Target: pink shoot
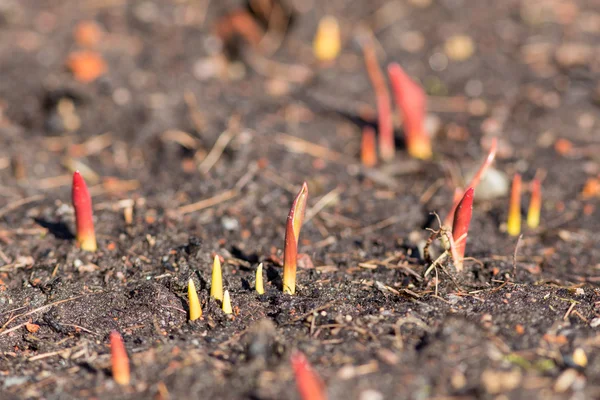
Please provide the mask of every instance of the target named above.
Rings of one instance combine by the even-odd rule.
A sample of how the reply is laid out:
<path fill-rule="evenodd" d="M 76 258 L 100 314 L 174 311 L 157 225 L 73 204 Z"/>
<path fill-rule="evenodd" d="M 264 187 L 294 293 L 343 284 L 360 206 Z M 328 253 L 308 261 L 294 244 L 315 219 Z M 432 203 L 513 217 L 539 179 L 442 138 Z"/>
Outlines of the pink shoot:
<path fill-rule="evenodd" d="M 413 81 L 397 63 L 393 63 L 388 66 L 388 72 L 395 100 L 400 112 L 403 117 L 404 131 L 408 153 L 413 157 L 421 159 L 428 159 L 432 158 L 431 140 L 424 128 L 426 96 L 422 88 Z"/>
<path fill-rule="evenodd" d="M 454 244 L 454 249 L 453 256 L 456 269 L 460 272 L 463 268 L 463 263 L 469 227 L 472 215 L 473 206 L 474 188 L 469 187 L 458 204 L 454 217 L 452 232 L 452 236 Z"/>

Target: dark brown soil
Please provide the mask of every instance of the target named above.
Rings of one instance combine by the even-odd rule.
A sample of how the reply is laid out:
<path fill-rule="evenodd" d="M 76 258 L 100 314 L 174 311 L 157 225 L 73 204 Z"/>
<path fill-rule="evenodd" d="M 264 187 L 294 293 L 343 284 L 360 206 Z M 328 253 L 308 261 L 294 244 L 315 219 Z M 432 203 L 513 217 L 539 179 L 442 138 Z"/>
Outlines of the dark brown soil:
<path fill-rule="evenodd" d="M 599 190 L 587 186 L 600 172 L 600 46 L 600 6 L 593 0 L 416 1 L 286 1 L 293 16 L 280 47 L 268 55 L 238 39 L 229 42 L 228 63 L 214 53 L 215 25 L 243 3 L 235 1 L 138 0 L 7 0 L 0 3 L 0 396 L 4 399 L 299 399 L 288 357 L 294 348 L 304 352 L 326 383 L 329 399 L 591 399 L 600 397 L 600 290 Z M 538 230 L 525 229 L 519 244 L 504 231 L 509 195 L 476 203 L 467 249 L 470 260 L 460 275 L 448 263 L 437 281 L 421 278 L 427 265 L 414 250 L 436 224 L 429 212 L 445 215 L 450 208 L 456 179 L 479 165 L 491 136 L 501 138 L 496 168 L 509 176 L 518 171 L 528 183 L 538 170 L 544 177 L 542 223 Z M 429 110 L 443 122 L 434 142 L 435 160 L 424 163 L 407 158 L 398 129 L 398 154 L 394 162 L 366 171 L 358 162 L 362 116 L 376 104 L 355 37 L 363 25 L 375 31 L 383 62 L 397 61 L 423 83 L 430 95 Z M 301 265 L 296 296 L 283 295 L 280 289 L 284 226 L 292 199 L 304 179 L 309 183 L 311 219 L 305 223 L 300 239 Z M 93 194 L 99 249 L 94 255 L 78 249 L 73 238 L 74 217 L 70 202 L 70 181 L 74 162 L 88 167 L 100 178 L 88 180 Z M 75 41 L 74 29 L 80 21 L 95 21 L 105 34 L 93 48 L 107 64 L 107 73 L 90 83 L 79 82 L 66 66 L 69 55 L 85 47 Z M 331 65 L 314 62 L 310 44 L 320 17 L 327 12 L 339 18 L 344 40 L 342 55 Z M 111 378 L 108 333 L 115 329 L 122 333 L 132 362 L 132 386 L 119 388 Z M 235 315 L 228 319 L 208 294 L 213 255 L 223 256 L 225 288 L 231 292 Z M 444 41 L 459 33 L 473 39 L 476 51 L 461 62 L 445 56 Z M 204 320 L 187 322 L 187 281 L 192 276 L 204 303 Z M 266 293 L 260 297 L 253 289 L 255 269 L 260 261 L 265 264 Z M 207 153 L 232 136 L 212 165 Z M 134 223 L 126 224 L 122 212 L 134 203 Z M 572 354 L 578 348 L 587 355 L 587 365 Z M 195 210 L 181 207 L 208 199 Z M 213 65 L 218 76 L 204 77 Z M 530 197 L 524 194 L 523 214 Z"/>

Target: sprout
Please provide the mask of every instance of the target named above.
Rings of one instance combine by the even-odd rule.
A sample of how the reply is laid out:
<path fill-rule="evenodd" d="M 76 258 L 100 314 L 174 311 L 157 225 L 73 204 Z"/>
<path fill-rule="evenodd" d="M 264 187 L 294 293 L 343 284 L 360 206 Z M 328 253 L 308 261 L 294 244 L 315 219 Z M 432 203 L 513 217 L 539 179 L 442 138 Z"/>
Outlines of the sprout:
<path fill-rule="evenodd" d="M 337 19 L 332 16 L 324 16 L 320 21 L 313 42 L 313 52 L 316 58 L 321 61 L 332 61 L 338 57 L 341 47 L 340 28 Z"/>
<path fill-rule="evenodd" d="M 521 174 L 515 173 L 512 184 L 511 191 L 509 209 L 507 225 L 507 231 L 509 235 L 514 236 L 518 236 L 521 231 L 521 189 L 522 183 Z"/>
<path fill-rule="evenodd" d="M 264 294 L 263 277 L 262 272 L 263 268 L 263 264 L 261 263 L 257 266 L 256 275 L 255 288 L 257 292 L 260 295 Z"/>
<path fill-rule="evenodd" d="M 542 202 L 541 187 L 541 183 L 539 179 L 535 178 L 531 183 L 531 197 L 527 217 L 527 224 L 530 228 L 534 229 L 538 227 L 540 222 L 540 218 Z"/>
<path fill-rule="evenodd" d="M 373 128 L 369 126 L 365 126 L 362 131 L 361 150 L 361 160 L 362 164 L 366 167 L 374 167 L 377 162 L 377 157 L 375 136 L 375 132 Z"/>
<path fill-rule="evenodd" d="M 362 47 L 364 56 L 365 63 L 368 75 L 375 93 L 378 118 L 379 144 L 379 149 L 381 156 L 384 161 L 389 161 L 394 158 L 395 152 L 395 147 L 393 127 L 393 123 L 391 113 L 391 103 L 390 94 L 386 84 L 385 78 L 379 65 L 373 43 L 371 39 L 365 39 Z M 364 135 L 367 131 L 363 131 L 363 140 L 366 139 Z"/>
<path fill-rule="evenodd" d="M 188 282 L 188 288 L 189 310 L 189 320 L 193 321 L 202 317 L 202 310 L 201 306 L 196 290 L 195 285 L 191 277 Z"/>
<path fill-rule="evenodd" d="M 220 260 L 218 255 L 215 255 L 213 263 L 212 273 L 211 288 L 210 295 L 214 298 L 218 300 L 223 301 L 223 292 L 222 273 Z"/>
<path fill-rule="evenodd" d="M 295 198 L 287 218 L 285 238 L 283 277 L 283 292 L 293 294 L 295 293 L 297 260 L 297 254 L 298 240 L 304 217 L 308 195 L 308 188 L 306 182 L 304 182 L 301 189 Z"/>
<path fill-rule="evenodd" d="M 300 394 L 301 400 L 324 400 L 327 398 L 326 394 L 325 385 L 317 374 L 312 368 L 304 354 L 299 351 L 294 351 L 292 354 L 290 359 L 294 372 L 297 388 Z"/>
<path fill-rule="evenodd" d="M 228 290 L 225 290 L 224 294 L 223 295 L 222 309 L 225 314 L 232 314 L 232 309 L 230 297 Z"/>
<path fill-rule="evenodd" d="M 395 100 L 403 119 L 404 131 L 408 153 L 413 157 L 421 159 L 429 159 L 432 157 L 431 140 L 424 128 L 426 96 L 422 88 L 412 81 L 398 63 L 393 63 L 388 66 L 388 72 Z"/>
<path fill-rule="evenodd" d="M 130 382 L 130 368 L 128 356 L 121 335 L 116 331 L 112 331 L 110 334 L 111 356 L 112 374 L 115 381 L 120 385 L 128 385 Z"/>
<path fill-rule="evenodd" d="M 451 248 L 455 266 L 458 271 L 462 271 L 467 238 L 470 223 L 472 215 L 473 205 L 474 190 L 471 186 L 466 192 L 458 204 L 454 217 L 452 233 L 453 245 Z"/>
<path fill-rule="evenodd" d="M 95 233 L 94 228 L 91 197 L 85 182 L 79 171 L 76 171 L 73 176 L 72 193 L 72 201 L 75 212 L 76 224 L 76 236 L 78 244 L 83 250 L 95 252 L 97 248 Z"/>

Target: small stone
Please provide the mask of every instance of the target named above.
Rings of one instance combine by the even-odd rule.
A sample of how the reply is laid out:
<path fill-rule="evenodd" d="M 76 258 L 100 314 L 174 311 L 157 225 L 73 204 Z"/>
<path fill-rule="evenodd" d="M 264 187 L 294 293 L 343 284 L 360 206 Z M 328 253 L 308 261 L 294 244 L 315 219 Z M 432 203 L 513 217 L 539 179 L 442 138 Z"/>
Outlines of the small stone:
<path fill-rule="evenodd" d="M 466 385 L 467 381 L 465 375 L 461 372 L 457 370 L 455 370 L 452 375 L 451 378 L 451 384 L 454 389 L 458 390 L 462 388 Z"/>
<path fill-rule="evenodd" d="M 447 57 L 444 53 L 438 52 L 435 53 L 430 56 L 429 60 L 429 64 L 432 70 L 437 71 L 435 72 L 440 72 L 446 69 L 448 65 L 448 59 Z"/>
<path fill-rule="evenodd" d="M 78 267 L 76 267 L 79 273 L 86 273 L 93 272 L 99 269 L 100 268 L 96 265 L 92 263 L 88 263 L 88 264 L 81 265 Z"/>
<path fill-rule="evenodd" d="M 6 389 L 11 388 L 9 387 L 21 385 L 26 382 L 29 381 L 29 377 L 25 376 L 10 376 L 3 380 L 5 381 L 4 382 L 3 387 Z"/>
<path fill-rule="evenodd" d="M 474 97 L 478 97 L 482 95 L 483 91 L 483 84 L 481 80 L 475 79 L 470 79 L 465 85 L 465 92 L 467 96 Z"/>
<path fill-rule="evenodd" d="M 554 386 L 554 390 L 559 393 L 562 393 L 568 390 L 573 384 L 576 380 L 578 376 L 578 372 L 574 369 L 571 368 L 564 371 L 557 379 Z"/>
<path fill-rule="evenodd" d="M 284 79 L 275 78 L 267 81 L 265 85 L 266 91 L 268 94 L 274 97 L 279 97 L 287 94 L 290 89 L 290 85 Z"/>
<path fill-rule="evenodd" d="M 116 89 L 115 89 L 112 95 L 112 98 L 115 104 L 122 106 L 126 105 L 127 104 L 131 101 L 131 94 L 129 90 L 125 88 L 121 87 Z"/>
<path fill-rule="evenodd" d="M 554 46 L 550 43 L 544 42 L 534 42 L 525 44 L 521 49 L 521 53 L 523 60 L 526 64 L 538 66 L 547 66 L 551 58 L 551 52 Z"/>
<path fill-rule="evenodd" d="M 591 33 L 598 33 L 600 30 L 600 13 L 590 11 L 586 10 L 586 12 L 580 16 L 578 23 L 578 27 L 584 32 Z"/>
<path fill-rule="evenodd" d="M 587 161 L 589 162 L 584 162 L 582 167 L 582 171 L 588 175 L 593 175 L 600 174 L 600 163 L 599 163 L 592 161 Z"/>
<path fill-rule="evenodd" d="M 425 117 L 424 127 L 425 131 L 431 138 L 435 138 L 440 131 L 442 126 L 442 122 L 439 116 L 432 114 L 427 114 Z"/>
<path fill-rule="evenodd" d="M 73 101 L 67 98 L 63 98 L 58 102 L 57 109 L 58 113 L 62 119 L 62 125 L 66 130 L 71 132 L 77 130 L 81 126 L 81 122 L 79 117 L 76 112 L 75 105 Z"/>
<path fill-rule="evenodd" d="M 416 244 L 423 240 L 423 235 L 421 231 L 414 230 L 409 233 L 408 238 L 409 242 L 413 244 Z"/>
<path fill-rule="evenodd" d="M 548 108 L 553 109 L 557 109 L 560 105 L 561 100 L 560 96 L 557 92 L 553 91 L 550 91 L 545 93 L 542 98 L 542 103 Z"/>
<path fill-rule="evenodd" d="M 556 135 L 551 131 L 545 131 L 539 135 L 537 141 L 536 141 L 538 146 L 543 148 L 547 148 L 552 146 L 556 141 Z"/>
<path fill-rule="evenodd" d="M 218 56 L 209 57 L 200 59 L 195 62 L 192 69 L 193 74 L 195 78 L 201 81 L 211 79 L 217 77 L 221 75 L 226 66 L 224 59 Z"/>
<path fill-rule="evenodd" d="M 148 1 L 137 4 L 133 10 L 133 15 L 140 21 L 146 23 L 150 23 L 156 20 L 159 16 L 160 12 L 157 5 L 149 1 Z"/>
<path fill-rule="evenodd" d="M 347 380 L 352 379 L 355 375 L 355 368 L 351 365 L 345 365 L 339 369 L 337 373 L 337 377 L 342 380 Z"/>
<path fill-rule="evenodd" d="M 559 23 L 565 25 L 569 25 L 575 22 L 580 13 L 579 6 L 573 2 L 567 1 L 557 2 L 553 8 L 555 20 Z"/>
<path fill-rule="evenodd" d="M 453 61 L 464 61 L 470 58 L 473 54 L 475 50 L 475 45 L 472 38 L 466 35 L 454 35 L 447 39 L 444 47 L 446 55 Z"/>
<path fill-rule="evenodd" d="M 168 100 L 167 96 L 163 93 L 157 92 L 149 94 L 149 95 L 147 99 L 147 103 L 146 103 L 150 108 L 158 110 L 159 109 L 163 109 L 166 107 Z"/>
<path fill-rule="evenodd" d="M 600 318 L 596 317 L 597 318 L 592 319 L 590 323 L 590 327 L 595 328 L 599 326 L 600 326 Z"/>
<path fill-rule="evenodd" d="M 454 294 L 449 294 L 447 299 L 448 301 L 451 305 L 455 305 L 464 299 L 462 297 Z"/>
<path fill-rule="evenodd" d="M 483 176 L 475 192 L 475 200 L 485 201 L 503 197 L 508 194 L 509 186 L 509 181 L 506 174 L 492 167 L 489 167 Z M 469 182 L 479 168 L 479 165 L 471 170 L 466 175 L 466 182 Z"/>
<path fill-rule="evenodd" d="M 270 320 L 266 319 L 262 319 L 255 324 L 250 330 L 246 338 L 246 350 L 249 360 L 259 360 L 264 362 L 275 356 L 277 351 L 276 330 L 274 323 Z"/>
<path fill-rule="evenodd" d="M 493 117 L 489 117 L 484 120 L 481 125 L 481 128 L 484 134 L 488 135 L 492 135 L 500 133 L 502 129 L 502 125 L 500 121 L 497 119 Z"/>
<path fill-rule="evenodd" d="M 560 67 L 567 68 L 586 65 L 590 60 L 593 52 L 591 46 L 581 43 L 566 43 L 560 46 L 559 46 L 555 53 L 555 58 Z"/>
<path fill-rule="evenodd" d="M 433 0 L 409 0 L 409 3 L 413 6 L 420 8 L 426 8 L 431 5 L 432 1 Z"/>
<path fill-rule="evenodd" d="M 577 122 L 579 127 L 584 130 L 588 130 L 592 129 L 595 123 L 595 118 L 593 114 L 589 113 L 583 113 L 577 118 Z"/>
<path fill-rule="evenodd" d="M 520 17 L 526 24 L 531 25 L 538 25 L 545 22 L 550 22 L 552 19 L 552 15 L 553 13 L 551 7 L 547 4 L 542 6 L 536 2 L 531 2 L 525 1 L 521 3 L 520 12 Z"/>
<path fill-rule="evenodd" d="M 241 62 L 233 62 L 228 65 L 227 72 L 228 78 L 233 81 L 238 81 L 243 79 L 246 75 L 246 66 Z"/>
<path fill-rule="evenodd" d="M 513 390 L 521 383 L 522 377 L 520 370 L 516 369 L 509 371 L 495 371 L 488 369 L 481 374 L 481 381 L 487 392 L 491 394 L 496 394 Z"/>
<path fill-rule="evenodd" d="M 493 318 L 491 314 L 487 314 L 487 313 L 482 315 L 480 320 L 483 327 L 487 329 L 491 328 L 493 325 Z"/>
<path fill-rule="evenodd" d="M 468 102 L 467 107 L 469 113 L 474 116 L 481 116 L 485 115 L 488 111 L 488 107 L 485 101 L 481 99 L 473 99 Z"/>
<path fill-rule="evenodd" d="M 239 223 L 237 219 L 230 217 L 224 216 L 221 220 L 221 221 L 223 228 L 229 231 L 235 231 L 239 229 Z"/>
<path fill-rule="evenodd" d="M 156 238 L 152 236 L 149 234 L 147 234 L 146 237 L 146 239 L 150 247 L 154 247 L 156 243 Z M 163 260 L 166 262 L 168 259 L 168 256 L 164 256 L 167 258 L 167 260 Z"/>
<path fill-rule="evenodd" d="M 422 33 L 418 31 L 409 31 L 402 34 L 399 39 L 399 43 L 401 48 L 406 51 L 410 53 L 416 53 L 422 50 L 425 44 L 425 39 Z"/>
<path fill-rule="evenodd" d="M 378 391 L 371 389 L 367 389 L 369 390 L 362 391 L 359 396 L 359 400 L 384 400 L 384 397 L 382 393 Z"/>
<path fill-rule="evenodd" d="M 576 348 L 573 353 L 573 362 L 577 365 L 583 368 L 587 367 L 588 360 L 586 355 L 583 349 L 579 348 Z"/>

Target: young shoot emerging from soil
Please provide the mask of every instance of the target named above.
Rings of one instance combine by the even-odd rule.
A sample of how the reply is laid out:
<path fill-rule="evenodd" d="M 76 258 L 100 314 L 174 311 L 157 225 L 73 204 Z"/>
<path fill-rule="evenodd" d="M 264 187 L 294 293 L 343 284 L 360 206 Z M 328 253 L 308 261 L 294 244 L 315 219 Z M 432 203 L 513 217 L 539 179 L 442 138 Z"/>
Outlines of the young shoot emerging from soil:
<path fill-rule="evenodd" d="M 191 277 L 188 282 L 188 289 L 189 311 L 189 318 L 191 322 L 202 317 L 202 310 L 201 306 L 196 290 L 195 285 Z"/>
<path fill-rule="evenodd" d="M 128 356 L 121 335 L 116 331 L 112 331 L 110 334 L 111 356 L 112 374 L 115 381 L 120 385 L 129 385 L 130 381 L 130 368 Z"/>
<path fill-rule="evenodd" d="M 260 295 L 264 294 L 263 275 L 262 276 L 263 265 L 264 264 L 260 263 L 257 268 L 256 273 L 255 288 L 257 293 Z"/>
<path fill-rule="evenodd" d="M 384 161 L 391 161 L 395 155 L 395 146 L 392 115 L 391 112 L 391 100 L 389 91 L 382 71 L 378 62 L 374 43 L 372 37 L 370 36 L 362 38 L 361 43 L 366 67 L 368 75 L 375 93 L 377 110 L 379 141 L 379 150 L 381 157 Z M 367 132 L 363 130 L 363 141 Z"/>
<path fill-rule="evenodd" d="M 313 52 L 315 56 L 319 61 L 328 62 L 335 60 L 339 54 L 341 47 L 340 27 L 336 18 L 332 16 L 324 16 L 320 21 L 313 42 Z"/>
<path fill-rule="evenodd" d="M 301 189 L 293 201 L 292 206 L 288 215 L 286 226 L 284 254 L 283 279 L 283 289 L 284 293 L 295 294 L 296 278 L 298 240 L 304 217 L 308 195 L 308 188 L 306 182 L 304 182 Z"/>
<path fill-rule="evenodd" d="M 220 260 L 218 255 L 215 255 L 213 263 L 211 285 L 210 296 L 220 301 L 223 301 L 223 293 L 222 272 Z"/>
<path fill-rule="evenodd" d="M 376 145 L 375 130 L 369 126 L 365 126 L 362 131 L 361 150 L 361 163 L 366 167 L 374 167 L 377 163 L 377 156 Z"/>
<path fill-rule="evenodd" d="M 521 193 L 522 179 L 520 174 L 516 173 L 514 176 L 511 189 L 509 209 L 508 216 L 507 227 L 507 231 L 509 235 L 514 236 L 518 236 L 521 231 Z"/>
<path fill-rule="evenodd" d="M 426 97 L 423 89 L 408 76 L 399 64 L 393 63 L 388 66 L 388 72 L 396 104 L 403 118 L 404 131 L 407 149 L 410 156 L 421 159 L 429 160 L 432 156 L 431 140 L 424 128 Z"/>
<path fill-rule="evenodd" d="M 425 273 L 425 277 L 434 269 L 438 266 L 441 266 L 442 262 L 451 254 L 456 270 L 461 273 L 464 268 L 463 264 L 467 238 L 472 215 L 474 192 L 472 187 L 467 189 L 462 198 L 458 204 L 454 217 L 452 232 L 450 233 L 446 227 L 441 225 L 439 230 L 433 231 L 424 249 L 424 254 L 427 261 L 431 262 L 431 258 L 429 254 L 429 247 L 435 238 L 439 236 L 445 251 L 429 266 Z"/>
<path fill-rule="evenodd" d="M 541 183 L 539 178 L 535 178 L 531 183 L 531 195 L 529 207 L 527 217 L 527 223 L 528 227 L 534 229 L 538 227 L 540 222 L 540 218 L 542 202 L 541 187 Z"/>
<path fill-rule="evenodd" d="M 230 297 L 228 290 L 225 290 L 224 294 L 223 295 L 222 309 L 225 314 L 232 314 L 232 307 Z"/>
<path fill-rule="evenodd" d="M 324 383 L 310 365 L 305 355 L 301 352 L 296 350 L 292 354 L 290 359 L 294 373 L 298 391 L 302 400 L 326 400 L 327 398 Z"/>
<path fill-rule="evenodd" d="M 75 211 L 76 227 L 76 235 L 77 241 L 81 249 L 92 252 L 96 252 L 97 246 L 93 220 L 92 203 L 90 195 L 85 181 L 78 170 L 73 174 L 72 193 L 72 203 Z"/>

